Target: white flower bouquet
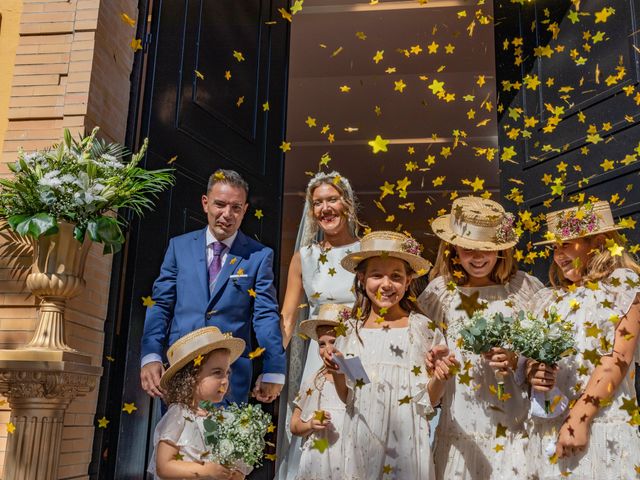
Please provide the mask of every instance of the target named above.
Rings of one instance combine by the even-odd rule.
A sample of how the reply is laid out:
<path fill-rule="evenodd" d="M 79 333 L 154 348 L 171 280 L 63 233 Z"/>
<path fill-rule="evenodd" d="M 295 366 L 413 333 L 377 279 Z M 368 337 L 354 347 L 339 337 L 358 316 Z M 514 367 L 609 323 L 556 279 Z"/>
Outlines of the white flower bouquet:
<path fill-rule="evenodd" d="M 477 310 L 460 331 L 460 346 L 465 350 L 477 354 L 482 354 L 487 353 L 494 347 L 508 348 L 508 339 L 509 333 L 513 319 L 498 312 L 488 316 Z M 504 377 L 496 371 L 497 389 L 497 398 L 502 401 L 504 394 Z"/>
<path fill-rule="evenodd" d="M 139 151 L 128 161 L 123 160 L 128 154 L 125 147 L 96 138 L 99 128 L 95 127 L 90 135 L 74 140 L 66 128 L 62 142 L 47 149 L 31 153 L 19 152 L 17 162 L 9 165 L 13 178 L 0 179 L 0 219 L 6 220 L 9 227 L 18 234 L 35 238 L 57 233 L 59 221 L 67 221 L 75 226 L 74 237 L 82 243 L 87 233 L 93 242 L 103 243 L 105 253 L 113 253 L 121 248 L 124 238 L 121 228 L 126 222 L 119 209 L 128 209 L 137 216 L 154 207 L 153 197 L 173 184 L 174 180 L 171 169 L 147 170 L 138 166 L 147 149 L 147 139 Z"/>
<path fill-rule="evenodd" d="M 209 417 L 204 420 L 205 436 L 205 441 L 211 449 L 209 457 L 211 461 L 240 471 L 244 475 L 248 475 L 254 467 L 261 465 L 265 444 L 265 436 L 271 424 L 271 415 L 263 411 L 259 405 L 247 404 L 242 405 L 232 404 L 224 409 L 204 402 L 203 407 L 210 412 Z"/>
<path fill-rule="evenodd" d="M 528 312 L 520 311 L 516 316 L 509 336 L 509 340 L 514 351 L 523 356 L 553 367 L 563 357 L 572 354 L 575 350 L 575 342 L 572 323 L 562 319 L 553 307 L 543 318 L 539 318 Z M 550 404 L 549 395 L 545 395 L 544 404 L 544 410 L 546 415 L 550 414 Z"/>

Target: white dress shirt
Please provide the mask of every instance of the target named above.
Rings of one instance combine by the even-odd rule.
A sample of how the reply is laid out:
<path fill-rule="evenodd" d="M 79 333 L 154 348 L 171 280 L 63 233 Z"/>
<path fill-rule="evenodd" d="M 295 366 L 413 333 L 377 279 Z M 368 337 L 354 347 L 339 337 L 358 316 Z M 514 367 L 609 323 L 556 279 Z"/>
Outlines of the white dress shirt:
<path fill-rule="evenodd" d="M 213 259 L 213 250 L 212 245 L 219 240 L 217 240 L 210 228 L 206 228 L 206 247 L 207 267 Z M 264 373 L 260 375 L 259 380 L 266 383 L 285 384 L 285 375 L 278 373 Z M 221 241 L 226 247 L 223 252 L 221 258 L 221 264 L 223 267 L 228 256 L 228 253 L 238 234 L 237 231 L 229 237 Z M 153 362 L 162 362 L 161 356 L 155 353 L 151 353 L 144 356 L 141 360 L 141 367 L 143 367 L 147 364 Z"/>

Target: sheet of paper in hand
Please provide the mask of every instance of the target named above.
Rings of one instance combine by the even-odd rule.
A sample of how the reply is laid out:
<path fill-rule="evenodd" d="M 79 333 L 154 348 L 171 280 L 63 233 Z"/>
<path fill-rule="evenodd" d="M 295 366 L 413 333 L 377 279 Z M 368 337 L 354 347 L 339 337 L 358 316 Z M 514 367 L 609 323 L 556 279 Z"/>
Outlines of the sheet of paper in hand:
<path fill-rule="evenodd" d="M 356 356 L 347 358 L 339 356 L 334 356 L 334 361 L 338 366 L 340 371 L 344 373 L 351 381 L 362 384 L 366 384 L 370 383 L 370 380 L 359 357 Z"/>

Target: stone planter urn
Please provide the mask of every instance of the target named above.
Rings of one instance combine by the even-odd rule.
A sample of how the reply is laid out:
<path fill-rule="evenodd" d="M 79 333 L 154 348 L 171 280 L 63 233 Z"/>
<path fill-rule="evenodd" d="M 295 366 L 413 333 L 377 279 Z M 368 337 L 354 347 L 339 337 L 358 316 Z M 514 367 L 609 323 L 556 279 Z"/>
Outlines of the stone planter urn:
<path fill-rule="evenodd" d="M 31 272 L 26 279 L 26 285 L 33 294 L 40 299 L 39 312 L 39 322 L 33 337 L 26 348 L 48 350 L 75 352 L 66 342 L 64 313 L 67 300 L 78 295 L 85 288 L 84 271 L 87 257 L 92 242 L 86 236 L 83 244 L 73 237 L 74 225 L 66 222 L 59 222 L 59 230 L 57 234 L 41 237 L 34 242 L 34 261 Z"/>
<path fill-rule="evenodd" d="M 11 410 L 10 421 L 16 429 L 7 437 L 7 447 L 4 480 L 54 480 L 58 478 L 58 468 L 64 423 L 65 412 L 75 397 L 85 395 L 94 389 L 103 367 L 91 364 L 91 357 L 68 346 L 65 335 L 65 320 L 64 316 L 67 300 L 80 294 L 85 285 L 83 277 L 85 265 L 91 242 L 88 237 L 82 244 L 73 237 L 74 225 L 59 221 L 59 232 L 53 235 L 41 237 L 34 242 L 34 260 L 31 271 L 26 280 L 27 287 L 39 300 L 38 324 L 31 341 L 21 348 L 10 350 L 0 350 L 0 394 L 7 397 Z"/>

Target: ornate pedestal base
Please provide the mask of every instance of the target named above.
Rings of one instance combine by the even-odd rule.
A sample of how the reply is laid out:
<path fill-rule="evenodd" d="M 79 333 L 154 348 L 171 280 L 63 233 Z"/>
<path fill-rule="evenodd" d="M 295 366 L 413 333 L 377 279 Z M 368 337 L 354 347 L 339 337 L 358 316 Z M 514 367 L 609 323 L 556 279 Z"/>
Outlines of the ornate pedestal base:
<path fill-rule="evenodd" d="M 22 350 L 0 350 L 0 392 L 7 397 L 11 408 L 11 420 L 16 430 L 8 436 L 8 441 L 4 476 L 4 480 L 56 480 L 57 475 L 65 412 L 70 403 L 75 397 L 84 395 L 94 389 L 98 378 L 102 372 L 102 367 L 89 365 L 85 355 L 69 352 Z"/>

